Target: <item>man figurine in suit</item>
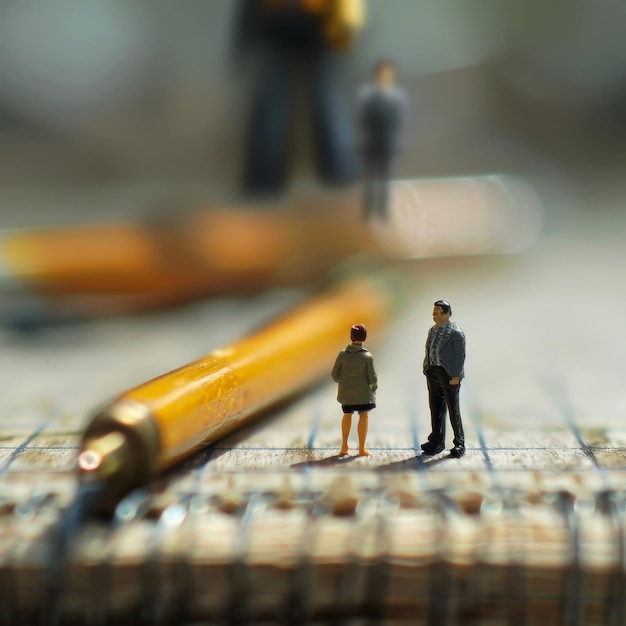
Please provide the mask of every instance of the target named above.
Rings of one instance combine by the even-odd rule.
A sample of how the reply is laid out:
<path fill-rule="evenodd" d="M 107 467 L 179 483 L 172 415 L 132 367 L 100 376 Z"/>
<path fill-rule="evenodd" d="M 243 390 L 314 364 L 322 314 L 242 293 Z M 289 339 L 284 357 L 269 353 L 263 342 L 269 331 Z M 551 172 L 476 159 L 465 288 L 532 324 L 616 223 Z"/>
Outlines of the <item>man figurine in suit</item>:
<path fill-rule="evenodd" d="M 338 391 L 337 400 L 342 406 L 343 413 L 342 426 L 342 443 L 339 456 L 344 456 L 348 454 L 348 437 L 350 432 L 353 412 L 359 412 L 359 421 L 357 430 L 359 442 L 359 456 L 370 456 L 365 447 L 365 443 L 368 429 L 368 412 L 375 407 L 375 392 L 377 388 L 377 377 L 374 367 L 373 355 L 362 345 L 367 335 L 366 327 L 362 324 L 358 324 L 351 327 L 350 337 L 352 342 L 343 350 L 338 355 L 331 374 L 332 379 L 338 383 Z"/>
<path fill-rule="evenodd" d="M 377 62 L 374 67 L 372 81 L 362 86 L 357 96 L 357 113 L 360 151 L 362 157 L 364 181 L 364 196 L 363 213 L 366 218 L 376 215 L 383 220 L 387 219 L 388 205 L 388 181 L 391 176 L 392 162 L 406 140 L 406 132 L 410 113 L 408 95 L 396 82 L 396 66 L 392 61 L 384 59 Z"/>
<path fill-rule="evenodd" d="M 454 433 L 453 446 L 450 451 L 450 457 L 460 458 L 465 452 L 465 441 L 459 405 L 459 393 L 462 379 L 464 375 L 465 347 L 465 335 L 461 328 L 450 319 L 452 313 L 450 303 L 444 300 L 437 300 L 434 304 L 433 314 L 434 326 L 430 328 L 426 343 L 423 371 L 427 379 L 431 417 L 431 432 L 426 443 L 420 445 L 425 454 L 432 455 L 437 454 L 445 449 L 445 419 L 447 410 Z"/>

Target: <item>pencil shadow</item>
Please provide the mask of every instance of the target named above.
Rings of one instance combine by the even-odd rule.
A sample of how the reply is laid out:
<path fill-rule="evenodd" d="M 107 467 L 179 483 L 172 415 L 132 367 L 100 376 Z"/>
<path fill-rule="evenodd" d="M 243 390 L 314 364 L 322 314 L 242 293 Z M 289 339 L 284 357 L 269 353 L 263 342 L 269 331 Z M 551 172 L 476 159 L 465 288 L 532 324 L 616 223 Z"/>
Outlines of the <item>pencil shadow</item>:
<path fill-rule="evenodd" d="M 340 466 L 351 462 L 358 458 L 357 456 L 346 455 L 344 456 L 334 455 L 323 459 L 303 461 L 290 465 L 291 468 L 295 468 L 318 467 L 316 468 L 325 467 Z"/>
<path fill-rule="evenodd" d="M 430 469 L 452 458 L 449 454 L 443 455 L 432 456 L 421 454 L 404 460 L 395 462 L 384 465 L 380 465 L 376 467 L 376 471 L 381 471 L 385 472 L 392 471 L 412 471 L 426 469 Z"/>

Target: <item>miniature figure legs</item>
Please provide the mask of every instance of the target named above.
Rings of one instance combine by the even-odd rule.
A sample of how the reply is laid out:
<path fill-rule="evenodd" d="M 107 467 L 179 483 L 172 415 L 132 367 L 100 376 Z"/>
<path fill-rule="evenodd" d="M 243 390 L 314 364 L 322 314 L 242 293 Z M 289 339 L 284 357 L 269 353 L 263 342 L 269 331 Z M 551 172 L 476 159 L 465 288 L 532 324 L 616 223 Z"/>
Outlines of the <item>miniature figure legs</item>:
<path fill-rule="evenodd" d="M 305 50 L 296 55 L 290 55 L 288 49 L 278 45 L 270 48 L 265 59 L 266 65 L 254 101 L 247 141 L 247 159 L 244 181 L 245 191 L 259 195 L 268 195 L 280 193 L 287 184 L 294 110 L 297 105 L 295 90 L 299 66 L 310 67 L 310 92 L 316 152 L 317 167 L 322 178 L 329 184 L 346 184 L 356 178 L 355 140 L 352 135 L 349 102 L 343 97 L 336 55 L 324 50 Z"/>
<path fill-rule="evenodd" d="M 391 176 L 391 165 L 392 155 L 384 151 L 366 150 L 363 155 L 364 186 L 363 214 L 366 219 L 376 216 L 383 220 L 387 219 L 389 198 L 388 197 L 388 182 Z"/>
<path fill-rule="evenodd" d="M 454 434 L 453 445 L 464 450 L 465 445 L 464 434 L 459 405 L 459 397 L 460 383 L 454 386 L 449 383 L 450 377 L 443 367 L 431 366 L 426 372 L 432 428 L 428 441 L 432 449 L 441 450 L 445 444 L 446 414 L 448 411 Z"/>
<path fill-rule="evenodd" d="M 365 445 L 368 429 L 368 412 L 360 412 L 357 430 L 359 442 L 359 456 L 369 456 L 369 453 L 365 447 Z M 351 430 L 352 414 L 350 413 L 344 413 L 342 420 L 342 443 L 339 456 L 344 456 L 348 454 L 348 438 Z"/>
<path fill-rule="evenodd" d="M 351 428 L 352 414 L 350 413 L 344 413 L 342 420 L 342 443 L 340 451 L 338 456 L 344 456 L 348 454 L 348 439 Z"/>
<path fill-rule="evenodd" d="M 359 421 L 357 429 L 359 442 L 359 456 L 369 456 L 369 452 L 366 450 L 365 445 L 368 429 L 368 412 L 363 412 L 359 414 Z"/>
<path fill-rule="evenodd" d="M 254 100 L 247 140 L 246 168 L 244 174 L 244 183 L 245 191 L 252 194 L 266 195 L 280 193 L 286 184 L 288 174 L 290 125 L 293 112 L 293 79 L 290 60 L 286 58 L 283 50 L 278 47 L 269 49 L 266 60 L 266 66 Z"/>
<path fill-rule="evenodd" d="M 334 185 L 346 184 L 354 181 L 357 175 L 356 142 L 353 132 L 350 103 L 343 93 L 337 55 L 327 50 L 322 49 L 313 54 L 311 96 L 316 164 L 319 175 L 327 184 Z"/>

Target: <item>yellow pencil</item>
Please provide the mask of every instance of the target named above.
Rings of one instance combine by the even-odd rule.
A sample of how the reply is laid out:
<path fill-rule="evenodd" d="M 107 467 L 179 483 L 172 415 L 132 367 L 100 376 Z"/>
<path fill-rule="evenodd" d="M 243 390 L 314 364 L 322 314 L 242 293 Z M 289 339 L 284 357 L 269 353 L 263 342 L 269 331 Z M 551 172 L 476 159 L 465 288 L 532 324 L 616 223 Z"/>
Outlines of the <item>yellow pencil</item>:
<path fill-rule="evenodd" d="M 104 507 L 109 508 L 131 489 L 147 481 L 150 477 L 192 454 L 202 446 L 224 436 L 264 409 L 301 391 L 328 373 L 337 352 L 348 340 L 350 327 L 357 322 L 366 324 L 372 338 L 380 335 L 392 312 L 394 296 L 387 283 L 379 280 L 354 279 L 310 300 L 255 334 L 123 393 L 93 418 L 83 434 L 78 462 L 80 476 L 83 481 L 102 481 Z"/>
<path fill-rule="evenodd" d="M 40 291 L 48 297 L 89 296 L 135 297 L 139 295 L 165 303 L 218 293 L 254 291 L 277 284 L 298 284 L 322 274 L 339 261 L 372 245 L 365 226 L 359 222 L 357 203 L 337 199 L 330 209 L 321 202 L 310 211 L 223 209 L 201 211 L 173 223 L 155 224 L 131 222 L 0 232 L 0 288 L 6 283 Z"/>
<path fill-rule="evenodd" d="M 511 176 L 494 175 L 462 178 L 400 180 L 391 182 L 389 219 L 364 221 L 359 217 L 360 197 L 356 192 L 311 198 L 294 206 L 258 209 L 213 209 L 161 223 L 125 223 L 78 226 L 38 230 L 0 231 L 0 293 L 18 289 L 42 295 L 51 309 L 96 315 L 169 305 L 196 297 L 227 293 L 253 292 L 275 286 L 312 284 L 341 262 L 365 250 L 382 258 L 403 259 L 511 252 L 525 248 L 536 238 L 542 221 L 537 197 L 527 184 Z"/>

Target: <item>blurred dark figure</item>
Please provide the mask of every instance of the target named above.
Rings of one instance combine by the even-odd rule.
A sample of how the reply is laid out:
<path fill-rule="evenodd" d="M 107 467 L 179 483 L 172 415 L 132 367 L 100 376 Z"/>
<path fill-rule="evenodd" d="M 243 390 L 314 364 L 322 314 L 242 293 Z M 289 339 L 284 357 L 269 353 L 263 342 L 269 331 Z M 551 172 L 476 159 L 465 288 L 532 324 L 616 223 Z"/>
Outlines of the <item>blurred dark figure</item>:
<path fill-rule="evenodd" d="M 299 70 L 304 73 L 308 82 L 316 160 L 319 176 L 330 185 L 350 182 L 356 175 L 356 163 L 349 102 L 342 92 L 338 70 L 339 54 L 349 48 L 355 33 L 361 25 L 363 13 L 362 0 L 240 0 L 239 12 L 236 16 L 235 33 L 238 52 L 260 52 L 260 79 L 253 102 L 247 141 L 244 187 L 248 193 L 259 195 L 276 194 L 284 189 L 288 177 L 290 132 L 293 122 L 295 92 L 294 85 Z"/>
<path fill-rule="evenodd" d="M 376 63 L 373 70 L 373 81 L 362 86 L 357 97 L 357 108 L 359 143 L 363 164 L 364 186 L 364 200 L 363 211 L 366 218 L 376 215 L 385 220 L 388 212 L 388 181 L 391 176 L 392 162 L 405 141 L 409 115 L 409 99 L 405 91 L 396 84 L 396 66 L 391 60 L 383 59 Z"/>

